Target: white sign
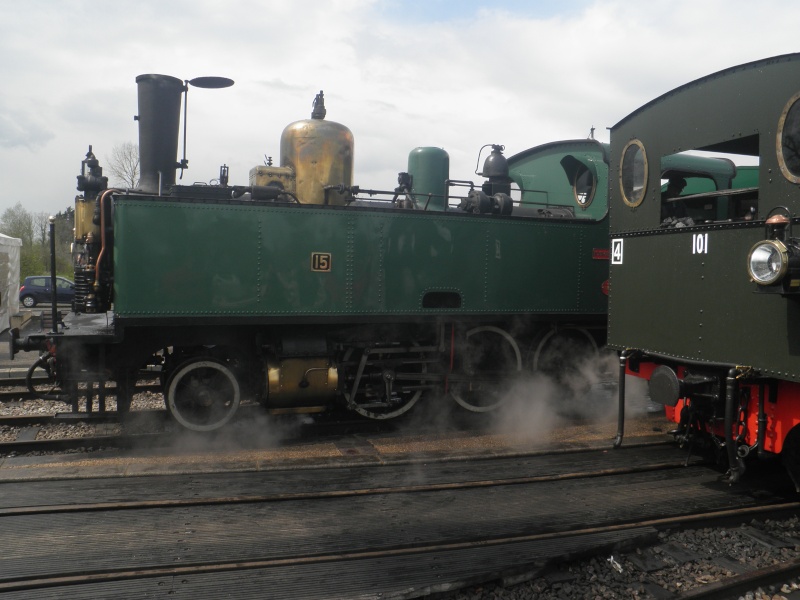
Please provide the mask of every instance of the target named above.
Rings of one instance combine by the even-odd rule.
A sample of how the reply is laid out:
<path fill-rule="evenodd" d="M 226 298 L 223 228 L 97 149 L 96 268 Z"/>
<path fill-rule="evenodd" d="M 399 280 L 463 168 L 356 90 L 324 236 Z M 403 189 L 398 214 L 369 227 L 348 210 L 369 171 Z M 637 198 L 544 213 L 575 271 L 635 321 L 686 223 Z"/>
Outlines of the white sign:
<path fill-rule="evenodd" d="M 612 239 L 611 254 L 611 264 L 623 264 L 623 239 Z"/>
<path fill-rule="evenodd" d="M 708 233 L 698 233 L 693 235 L 692 242 L 692 254 L 708 254 Z"/>

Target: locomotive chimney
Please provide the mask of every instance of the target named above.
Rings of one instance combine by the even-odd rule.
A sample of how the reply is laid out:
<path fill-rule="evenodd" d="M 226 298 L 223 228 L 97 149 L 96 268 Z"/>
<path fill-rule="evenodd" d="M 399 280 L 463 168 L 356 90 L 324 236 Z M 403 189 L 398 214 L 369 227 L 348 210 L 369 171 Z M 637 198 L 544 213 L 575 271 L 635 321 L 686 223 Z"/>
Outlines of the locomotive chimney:
<path fill-rule="evenodd" d="M 184 82 L 171 76 L 155 74 L 144 74 L 136 77 L 138 89 L 138 106 L 139 114 L 136 118 L 139 123 L 140 180 L 139 189 L 145 193 L 162 194 L 175 184 L 176 170 L 179 166 L 177 156 L 180 120 L 181 95 L 184 90 Z"/>

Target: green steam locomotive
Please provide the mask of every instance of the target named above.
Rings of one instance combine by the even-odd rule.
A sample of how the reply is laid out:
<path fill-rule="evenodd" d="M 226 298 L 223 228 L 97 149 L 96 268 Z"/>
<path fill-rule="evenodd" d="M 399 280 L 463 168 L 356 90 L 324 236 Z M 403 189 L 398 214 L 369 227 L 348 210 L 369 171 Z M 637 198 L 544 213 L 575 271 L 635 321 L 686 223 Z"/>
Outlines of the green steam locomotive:
<path fill-rule="evenodd" d="M 138 76 L 141 179 L 138 189 L 109 189 L 91 148 L 82 164 L 73 248 L 76 294 L 71 312 L 51 330 L 22 337 L 12 331 L 12 350 L 42 349 L 34 369 L 45 368 L 59 390 L 51 396 L 71 404 L 74 411 L 114 381 L 118 411 L 125 414 L 141 367 L 158 364 L 167 408 L 180 425 L 195 431 L 211 431 L 230 422 L 243 402 L 261 403 L 269 413 L 317 413 L 342 408 L 376 420 L 401 416 L 424 397 L 451 400 L 470 411 L 487 412 L 502 404 L 505 390 L 519 376 L 530 371 L 558 372 L 584 359 L 592 359 L 605 344 L 608 263 L 607 148 L 591 139 L 545 145 L 505 158 L 502 146 L 492 145 L 477 182 L 450 179 L 448 154 L 440 148 L 415 148 L 394 189 L 364 190 L 353 184 L 354 137 L 348 128 L 327 119 L 323 94 L 317 96 L 311 117 L 286 126 L 281 137 L 280 164 L 253 167 L 246 185 L 229 185 L 226 165 L 213 185 L 176 185 L 176 171 L 188 165 L 177 157 L 182 99 L 190 87 L 224 87 L 233 83 L 220 77 L 184 81 L 160 74 Z"/>

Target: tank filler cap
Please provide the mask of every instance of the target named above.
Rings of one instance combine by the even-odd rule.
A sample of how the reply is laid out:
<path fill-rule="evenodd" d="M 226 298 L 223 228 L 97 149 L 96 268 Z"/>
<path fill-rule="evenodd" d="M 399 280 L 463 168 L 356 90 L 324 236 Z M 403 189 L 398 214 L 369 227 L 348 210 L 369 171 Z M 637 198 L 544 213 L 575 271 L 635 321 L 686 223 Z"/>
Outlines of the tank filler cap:
<path fill-rule="evenodd" d="M 326 115 L 326 111 L 324 103 L 324 94 L 322 90 L 320 90 L 319 94 L 317 94 L 312 104 L 313 108 L 311 116 L 312 120 L 313 119 L 323 120 Z"/>

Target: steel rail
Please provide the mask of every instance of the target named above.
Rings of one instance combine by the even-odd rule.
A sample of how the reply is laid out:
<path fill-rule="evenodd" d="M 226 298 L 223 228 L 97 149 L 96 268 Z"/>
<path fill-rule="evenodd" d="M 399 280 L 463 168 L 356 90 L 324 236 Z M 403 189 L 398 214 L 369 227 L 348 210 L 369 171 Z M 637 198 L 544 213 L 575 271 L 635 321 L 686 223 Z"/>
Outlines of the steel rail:
<path fill-rule="evenodd" d="M 34 415 L 22 415 L 0 416 L 0 427 L 7 427 L 14 428 L 38 425 L 54 425 L 78 422 L 111 423 L 120 421 L 119 414 L 114 410 L 109 411 L 94 411 L 90 413 L 82 412 L 75 413 L 71 412 L 63 412 Z M 145 410 L 135 410 L 128 413 L 136 418 L 148 418 L 157 417 L 165 419 L 169 416 L 166 409 L 147 409 Z"/>
<path fill-rule="evenodd" d="M 173 431 L 152 433 L 108 435 L 20 441 L 0 442 L 0 457 L 11 453 L 22 454 L 33 452 L 55 452 L 85 448 L 127 448 L 142 443 L 150 445 L 173 441 L 182 435 L 204 437 L 203 433 L 180 430 L 180 432 Z M 0 417 L 0 427 L 22 428 L 40 425 L 49 426 L 79 422 L 84 423 L 110 423 L 121 422 L 117 411 L 95 412 L 89 413 L 74 413 L 68 412 L 55 414 Z M 373 432 L 383 431 L 395 425 L 381 421 L 351 420 L 324 421 L 301 425 L 299 437 L 315 435 L 333 436 L 351 432 L 354 427 L 363 432 Z M 169 421 L 169 415 L 166 409 L 131 410 L 126 416 L 127 420 L 134 423 L 140 420 L 154 420 Z M 258 411 L 262 408 L 257 405 L 248 405 L 239 409 L 240 414 L 235 418 L 245 418 L 254 411 Z"/>
<path fill-rule="evenodd" d="M 14 390 L 0 390 L 0 401 L 8 402 L 8 401 L 31 400 L 37 399 L 37 396 L 26 389 L 16 389 Z M 143 384 L 137 385 L 134 389 L 134 393 L 149 392 L 161 392 L 162 386 L 158 384 Z M 9 383 L 13 380 L 4 380 L 0 383 L 0 387 L 11 387 L 20 388 L 25 386 L 24 379 L 21 384 L 15 383 Z M 105 387 L 106 397 L 116 397 L 116 391 L 115 387 Z M 47 382 L 43 379 L 39 381 L 34 380 L 34 384 L 45 385 Z M 94 389 L 95 397 L 98 391 Z"/>
<path fill-rule="evenodd" d="M 166 432 L 162 433 L 154 433 L 94 436 L 54 439 L 26 441 L 16 441 L 0 443 L 0 457 L 12 453 L 22 454 L 32 452 L 55 452 L 85 448 L 125 448 L 144 443 L 152 446 L 160 442 L 168 443 L 174 441 L 174 433 Z"/>
<path fill-rule="evenodd" d="M 27 383 L 27 379 L 24 375 L 19 377 L 10 377 L 0 379 L 0 387 L 26 387 Z M 138 380 L 143 381 L 153 381 L 159 379 L 162 371 L 156 370 L 143 369 L 138 372 Z M 39 384 L 46 384 L 50 379 L 43 373 L 40 375 L 34 374 L 33 379 L 34 383 Z M 108 387 L 107 390 L 112 390 L 116 387 Z M 30 365 L 25 365 L 23 369 L 27 369 Z"/>

